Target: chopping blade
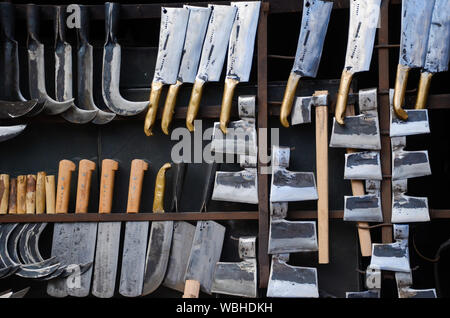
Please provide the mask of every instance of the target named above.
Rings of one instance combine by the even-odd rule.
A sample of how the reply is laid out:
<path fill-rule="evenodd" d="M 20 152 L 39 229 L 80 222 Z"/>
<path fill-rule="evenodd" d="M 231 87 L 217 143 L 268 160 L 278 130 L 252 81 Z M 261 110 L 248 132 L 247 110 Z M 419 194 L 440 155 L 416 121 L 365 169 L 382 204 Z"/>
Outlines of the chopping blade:
<path fill-rule="evenodd" d="M 218 262 L 215 267 L 213 284 L 211 290 L 212 293 L 226 294 L 241 297 L 257 297 L 257 266 L 256 259 L 247 259 L 237 263 L 223 262 Z"/>
<path fill-rule="evenodd" d="M 422 289 L 420 290 L 409 287 L 413 284 L 412 279 L 412 272 L 395 272 L 396 285 L 397 283 L 398 298 L 437 298 L 436 291 L 435 289 Z"/>
<path fill-rule="evenodd" d="M 318 288 L 317 273 L 316 268 L 300 267 L 288 265 L 286 262 L 285 254 L 273 255 L 267 291 L 267 297 L 299 298 L 307 297 L 310 298 L 319 298 Z"/>
<path fill-rule="evenodd" d="M 273 166 L 272 169 L 272 180 L 270 194 L 270 202 L 287 202 L 296 201 L 317 200 L 318 198 L 314 173 L 310 172 L 292 172 L 283 167 Z"/>
<path fill-rule="evenodd" d="M 375 151 L 364 151 L 366 152 L 348 153 L 345 154 L 345 162 L 344 179 L 349 180 L 381 180 L 382 178 L 380 156 L 379 152 Z"/>
<path fill-rule="evenodd" d="M 218 153 L 234 154 L 248 156 L 257 156 L 257 134 L 254 120 L 245 119 L 243 120 L 229 122 L 227 134 L 224 134 L 220 129 L 220 122 L 214 122 L 212 141 L 211 144 L 211 151 Z"/>
<path fill-rule="evenodd" d="M 404 151 L 403 149 L 406 145 L 406 137 L 397 137 L 391 138 L 392 156 L 392 180 L 401 180 L 416 177 L 426 176 L 431 174 L 431 171 L 428 154 L 428 151 Z"/>
<path fill-rule="evenodd" d="M 216 172 L 214 188 L 212 195 L 212 200 L 223 201 L 236 202 L 254 204 L 258 204 L 257 181 L 257 173 L 256 168 L 246 168 L 245 170 L 236 172 L 226 172 L 222 171 Z"/>
<path fill-rule="evenodd" d="M 269 234 L 269 239 L 268 254 L 278 254 L 302 252 L 318 251 L 316 231 L 316 226 L 315 222 L 311 221 L 302 222 L 296 221 L 293 222 L 285 220 L 271 220 Z"/>
<path fill-rule="evenodd" d="M 383 222 L 383 217 L 381 207 L 381 199 L 379 194 L 367 194 L 369 195 L 355 196 L 344 196 L 344 221 L 369 222 Z"/>
<path fill-rule="evenodd" d="M 393 180 L 392 183 L 393 194 L 392 205 L 392 210 L 391 223 L 399 223 L 422 222 L 430 221 L 429 209 L 428 204 L 428 199 L 421 197 L 414 197 L 405 195 L 404 193 L 407 192 L 407 180 Z"/>
<path fill-rule="evenodd" d="M 367 290 L 369 291 L 355 292 L 346 292 L 346 298 L 380 298 L 380 291 L 378 290 Z"/>

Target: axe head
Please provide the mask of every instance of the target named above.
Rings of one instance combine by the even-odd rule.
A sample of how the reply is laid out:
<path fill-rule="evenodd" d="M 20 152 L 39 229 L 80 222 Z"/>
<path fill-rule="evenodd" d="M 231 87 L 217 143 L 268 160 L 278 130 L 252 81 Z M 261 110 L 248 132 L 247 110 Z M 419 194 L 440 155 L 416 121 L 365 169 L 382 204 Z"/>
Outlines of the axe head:
<path fill-rule="evenodd" d="M 396 272 L 395 277 L 397 286 L 398 296 L 400 298 L 437 298 L 436 291 L 435 289 L 427 289 L 419 290 L 411 288 L 412 283 L 412 276 L 411 272 Z"/>
<path fill-rule="evenodd" d="M 254 119 L 243 119 L 245 120 L 233 121 L 228 124 L 226 136 L 221 130 L 219 121 L 214 123 L 213 133 L 211 146 L 211 150 L 218 153 L 223 153 L 250 156 L 257 156 L 257 136 Z"/>
<path fill-rule="evenodd" d="M 406 272 L 410 271 L 410 265 L 409 258 L 408 245 L 403 242 L 396 242 L 389 244 L 382 244 L 374 243 L 372 246 L 372 255 L 371 260 L 370 267 L 375 268 L 382 270 L 395 271 Z"/>
<path fill-rule="evenodd" d="M 369 195 L 355 196 L 344 196 L 344 221 L 369 222 L 383 222 L 383 217 L 381 207 L 381 202 L 379 194 L 367 194 Z"/>
<path fill-rule="evenodd" d="M 285 202 L 296 201 L 317 200 L 318 198 L 314 173 L 310 172 L 292 172 L 283 167 L 277 166 L 272 166 L 272 177 L 270 198 L 270 202 Z"/>
<path fill-rule="evenodd" d="M 231 295 L 235 296 L 257 298 L 257 266 L 256 259 L 247 259 L 241 262 L 219 262 L 216 264 L 211 292 L 215 293 Z"/>
<path fill-rule="evenodd" d="M 392 181 L 393 192 L 392 209 L 392 213 L 391 222 L 394 223 L 425 222 L 430 221 L 428 202 L 427 198 L 423 197 L 414 197 L 405 195 L 404 193 L 407 192 L 407 180 Z"/>
<path fill-rule="evenodd" d="M 403 149 L 406 145 L 406 137 L 397 137 L 391 138 L 392 152 L 393 150 L 392 161 L 392 180 L 401 180 L 415 177 L 419 177 L 426 176 L 431 174 L 431 170 L 427 151 L 404 151 Z"/>
<path fill-rule="evenodd" d="M 346 294 L 346 298 L 380 298 L 380 290 L 367 290 L 369 291 L 355 292 L 347 292 Z"/>
<path fill-rule="evenodd" d="M 257 181 L 257 173 L 256 168 L 246 168 L 245 170 L 234 172 L 216 172 L 214 188 L 212 195 L 212 200 L 245 203 L 258 204 Z"/>
<path fill-rule="evenodd" d="M 318 287 L 317 272 L 316 268 L 300 267 L 288 265 L 284 257 L 286 254 L 272 256 L 272 261 L 268 285 L 267 292 L 267 297 L 299 298 L 319 298 Z"/>
<path fill-rule="evenodd" d="M 379 152 L 375 151 L 364 151 L 366 152 L 349 153 L 345 154 L 345 162 L 344 179 L 349 180 L 381 180 L 382 176 L 380 158 Z"/>

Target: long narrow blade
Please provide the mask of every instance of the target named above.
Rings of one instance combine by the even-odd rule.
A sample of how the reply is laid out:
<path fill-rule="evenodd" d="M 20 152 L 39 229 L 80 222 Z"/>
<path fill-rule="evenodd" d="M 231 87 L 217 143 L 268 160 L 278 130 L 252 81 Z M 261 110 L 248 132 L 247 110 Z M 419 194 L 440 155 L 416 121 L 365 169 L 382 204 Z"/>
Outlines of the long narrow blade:
<path fill-rule="evenodd" d="M 102 222 L 98 224 L 97 245 L 95 258 L 94 279 L 93 278 L 92 294 L 101 298 L 109 298 L 113 296 L 115 287 L 117 267 L 119 251 L 120 235 L 121 222 Z"/>
<path fill-rule="evenodd" d="M 381 0 L 352 0 L 350 3 L 350 21 L 347 47 L 345 63 L 345 69 L 353 73 L 365 71 L 369 70 L 374 44 L 376 29 L 378 24 Z"/>
<path fill-rule="evenodd" d="M 231 6 L 237 7 L 237 11 L 234 23 L 231 32 L 229 42 L 227 65 L 227 77 L 236 79 L 241 82 L 248 82 L 253 58 L 254 45 L 260 10 L 260 4 L 259 0 L 254 2 L 231 2 Z"/>
<path fill-rule="evenodd" d="M 302 76 L 312 77 L 316 77 L 322 53 L 323 46 L 329 22 L 330 16 L 332 10 L 333 2 L 318 0 L 311 1 L 304 1 L 303 4 L 302 20 L 295 59 L 292 71 Z"/>
<path fill-rule="evenodd" d="M 194 83 L 199 64 L 204 40 L 208 25 L 208 23 L 211 13 L 211 8 L 189 6 L 185 6 L 190 10 L 189 17 L 187 26 L 186 35 L 178 76 L 178 80 L 184 83 Z"/>
<path fill-rule="evenodd" d="M 402 0 L 402 12 L 400 50 L 399 63 L 412 68 L 421 67 L 424 65 L 426 55 L 428 38 L 434 4 L 436 0 L 429 0 L 425 1 L 421 0 Z"/>
<path fill-rule="evenodd" d="M 433 11 L 428 41 L 428 46 L 424 69 L 429 72 L 433 73 L 447 71 L 449 62 L 450 50 L 450 1 L 446 0 L 436 0 Z"/>
<path fill-rule="evenodd" d="M 97 222 L 81 222 L 79 223 L 74 223 L 73 226 L 72 251 L 72 259 L 74 264 L 84 264 L 91 263 L 94 261 L 97 233 Z M 84 297 L 88 296 L 90 291 L 93 266 L 92 266 L 80 276 L 79 284 L 70 284 L 68 287 L 68 295 L 79 297 Z"/>
<path fill-rule="evenodd" d="M 214 82 L 219 80 L 223 66 L 230 34 L 235 17 L 237 8 L 233 6 L 217 5 L 209 5 L 212 11 L 208 26 L 207 32 L 203 46 L 201 58 L 197 74 L 197 78 L 206 81 Z"/>
<path fill-rule="evenodd" d="M 144 281 L 145 262 L 146 256 L 149 222 L 127 222 L 126 225 L 123 251 L 121 273 L 120 280 L 119 293 L 124 296 L 131 297 L 136 297 L 141 295 Z"/>
<path fill-rule="evenodd" d="M 168 84 L 173 84 L 176 82 L 185 39 L 186 31 L 189 15 L 189 9 L 185 7 L 183 8 L 175 8 L 161 7 L 161 22 L 160 31 L 159 46 L 153 81 Z"/>
<path fill-rule="evenodd" d="M 164 279 L 170 254 L 170 250 L 173 232 L 173 221 L 164 221 L 162 222 L 152 222 L 147 251 L 144 280 L 143 289 L 143 295 L 149 294 L 158 288 Z"/>

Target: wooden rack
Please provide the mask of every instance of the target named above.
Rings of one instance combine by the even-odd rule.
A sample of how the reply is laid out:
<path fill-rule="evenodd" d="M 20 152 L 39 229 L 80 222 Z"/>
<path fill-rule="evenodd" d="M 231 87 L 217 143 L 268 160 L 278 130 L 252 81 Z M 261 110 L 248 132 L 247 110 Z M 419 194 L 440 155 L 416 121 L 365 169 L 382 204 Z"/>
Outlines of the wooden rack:
<path fill-rule="evenodd" d="M 268 175 L 262 174 L 258 171 L 258 190 L 259 200 L 258 211 L 242 212 L 244 211 L 198 213 L 194 212 L 157 214 L 149 213 L 129 214 L 123 213 L 101 214 L 93 213 L 83 214 L 1 215 L 0 222 L 69 222 L 84 221 L 88 222 L 119 221 L 188 220 L 192 221 L 203 220 L 258 220 L 258 257 L 260 288 L 266 288 L 268 280 L 270 263 L 267 252 L 269 228 L 269 193 Z M 389 50 L 398 49 L 398 45 L 389 43 L 388 33 L 389 23 L 388 17 L 389 9 L 389 4 L 399 4 L 402 0 L 383 0 L 381 11 L 380 27 L 378 31 L 378 44 L 376 48 L 378 56 L 378 82 L 380 113 L 380 126 L 382 147 L 381 151 L 383 179 L 381 185 L 382 207 L 385 221 L 389 222 L 391 214 L 391 155 L 389 131 L 389 108 L 388 91 L 391 86 L 389 80 Z M 267 128 L 269 116 L 279 116 L 279 107 L 282 101 L 268 101 L 269 84 L 267 78 L 267 58 L 282 59 L 293 59 L 287 56 L 268 55 L 267 34 L 269 14 L 300 12 L 303 5 L 302 1 L 291 1 L 271 0 L 262 3 L 257 36 L 257 64 L 253 66 L 257 68 L 257 97 L 258 113 L 257 122 L 258 128 Z M 153 4 L 133 5 L 123 4 L 121 8 L 121 19 L 144 19 L 159 18 L 161 4 Z M 450 109 L 450 94 L 441 94 L 429 96 L 429 109 Z M 292 219 L 313 219 L 317 217 L 316 211 L 290 211 L 288 216 Z M 220 106 L 216 105 L 200 111 L 199 116 L 203 118 L 219 118 Z M 90 5 L 91 19 L 104 19 L 104 5 Z M 53 19 L 53 5 L 41 5 L 42 19 Z M 392 227 L 382 227 L 382 242 L 387 243 L 392 241 Z M 450 210 L 430 210 L 432 218 L 450 218 Z M 334 9 L 349 8 L 349 0 L 334 0 Z M 181 107 L 176 109 L 175 118 L 185 118 L 186 108 Z M 63 122 L 60 118 L 42 116 L 39 120 L 46 122 Z M 25 18 L 25 5 L 16 5 L 19 17 Z M 344 211 L 330 211 L 330 218 L 342 218 Z M 265 144 L 263 138 L 268 136 L 259 136 L 259 148 L 267 154 L 267 149 L 261 149 Z M 205 5 L 209 3 L 229 4 L 228 1 L 194 3 L 198 5 Z M 179 7 L 183 3 L 170 3 L 163 5 Z M 335 100 L 335 96 L 331 96 L 331 113 Z M 259 169 L 268 164 L 259 162 Z M 131 120 L 143 120 L 139 116 Z"/>

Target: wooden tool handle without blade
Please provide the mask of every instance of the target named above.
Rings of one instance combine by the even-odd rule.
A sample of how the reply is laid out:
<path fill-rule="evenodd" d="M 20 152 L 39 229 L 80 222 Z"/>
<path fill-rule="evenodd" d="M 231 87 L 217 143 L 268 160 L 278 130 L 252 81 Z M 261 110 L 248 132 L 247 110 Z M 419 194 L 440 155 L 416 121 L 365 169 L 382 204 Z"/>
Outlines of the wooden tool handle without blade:
<path fill-rule="evenodd" d="M 148 163 L 143 160 L 138 159 L 134 159 L 131 164 L 130 178 L 129 185 L 128 197 L 127 206 L 127 213 L 138 213 L 140 205 L 141 196 L 142 190 L 142 186 L 144 177 L 144 173 L 148 168 Z"/>
<path fill-rule="evenodd" d="M 151 136 L 153 134 L 152 131 L 156 118 L 158 106 L 163 84 L 162 82 L 153 82 L 151 87 L 151 91 L 149 101 L 149 107 L 148 111 L 146 115 L 144 126 L 144 131 L 147 136 Z"/>
<path fill-rule="evenodd" d="M 1 174 L 0 177 L 0 214 L 6 214 L 8 211 L 9 191 L 10 185 L 10 179 L 9 175 L 5 174 Z"/>
<path fill-rule="evenodd" d="M 174 84 L 170 85 L 167 95 L 163 111 L 161 122 L 161 127 L 164 134 L 168 135 L 169 133 L 169 128 L 173 117 L 174 111 L 176 104 L 177 96 L 182 83 L 181 81 L 178 81 Z"/>
<path fill-rule="evenodd" d="M 25 214 L 26 212 L 26 176 L 22 175 L 21 175 L 17 177 L 17 214 Z"/>
<path fill-rule="evenodd" d="M 45 182 L 46 176 L 46 172 L 38 172 L 36 179 L 36 214 L 45 214 L 46 200 Z"/>
<path fill-rule="evenodd" d="M 316 155 L 318 200 L 317 206 L 318 214 L 318 258 L 319 264 L 329 264 L 329 220 L 328 175 L 328 109 L 327 105 L 315 105 L 316 123 Z M 328 95 L 328 91 L 319 91 L 314 94 L 314 96 L 324 95 Z"/>
<path fill-rule="evenodd" d="M 190 98 L 186 117 L 186 125 L 189 131 L 193 132 L 194 130 L 194 122 L 197 116 L 199 110 L 201 98 L 202 96 L 203 87 L 205 82 L 202 80 L 196 79 L 194 83 L 194 84 Z"/>
<path fill-rule="evenodd" d="M 220 127 L 221 131 L 225 134 L 227 133 L 227 127 L 230 117 L 234 92 L 236 87 L 239 82 L 237 79 L 230 78 L 226 78 L 225 81 L 224 93 L 222 101 L 220 117 Z"/>
<path fill-rule="evenodd" d="M 8 213 L 11 214 L 16 214 L 17 212 L 17 179 L 15 178 L 11 178 L 10 181 L 9 201 L 8 204 Z"/>
<path fill-rule="evenodd" d="M 102 162 L 102 166 L 100 188 L 99 209 L 99 213 L 111 213 L 112 205 L 112 201 L 114 186 L 114 181 L 115 173 L 118 169 L 118 162 L 110 159 L 104 159 Z"/>
<path fill-rule="evenodd" d="M 55 180 L 55 176 L 53 175 L 49 175 L 45 177 L 45 185 L 46 205 L 46 213 L 49 214 L 55 214 L 56 204 L 56 193 Z"/>
<path fill-rule="evenodd" d="M 301 76 L 293 72 L 291 72 L 289 77 L 283 98 L 281 107 L 280 112 L 280 121 L 283 126 L 287 128 L 289 125 L 288 117 L 291 112 L 294 100 L 297 87 Z"/>
<path fill-rule="evenodd" d="M 88 213 L 88 208 L 90 193 L 92 174 L 96 167 L 95 162 L 88 160 L 84 159 L 79 162 L 79 168 L 77 190 L 75 213 Z"/>
<path fill-rule="evenodd" d="M 182 297 L 183 298 L 197 298 L 199 297 L 200 289 L 200 282 L 193 280 L 186 280 L 185 284 L 184 293 Z"/>
<path fill-rule="evenodd" d="M 27 180 L 26 201 L 26 214 L 33 214 L 35 213 L 36 203 L 36 176 L 34 175 L 27 175 Z"/>
<path fill-rule="evenodd" d="M 153 210 L 154 213 L 164 213 L 164 202 L 165 182 L 165 174 L 167 169 L 171 168 L 171 164 L 170 163 L 166 163 L 159 170 L 156 178 L 154 195 Z"/>
<path fill-rule="evenodd" d="M 67 213 L 68 211 L 70 195 L 70 189 L 72 172 L 76 170 L 76 165 L 72 161 L 68 160 L 61 160 L 59 164 L 58 177 L 56 197 L 55 213 Z"/>

